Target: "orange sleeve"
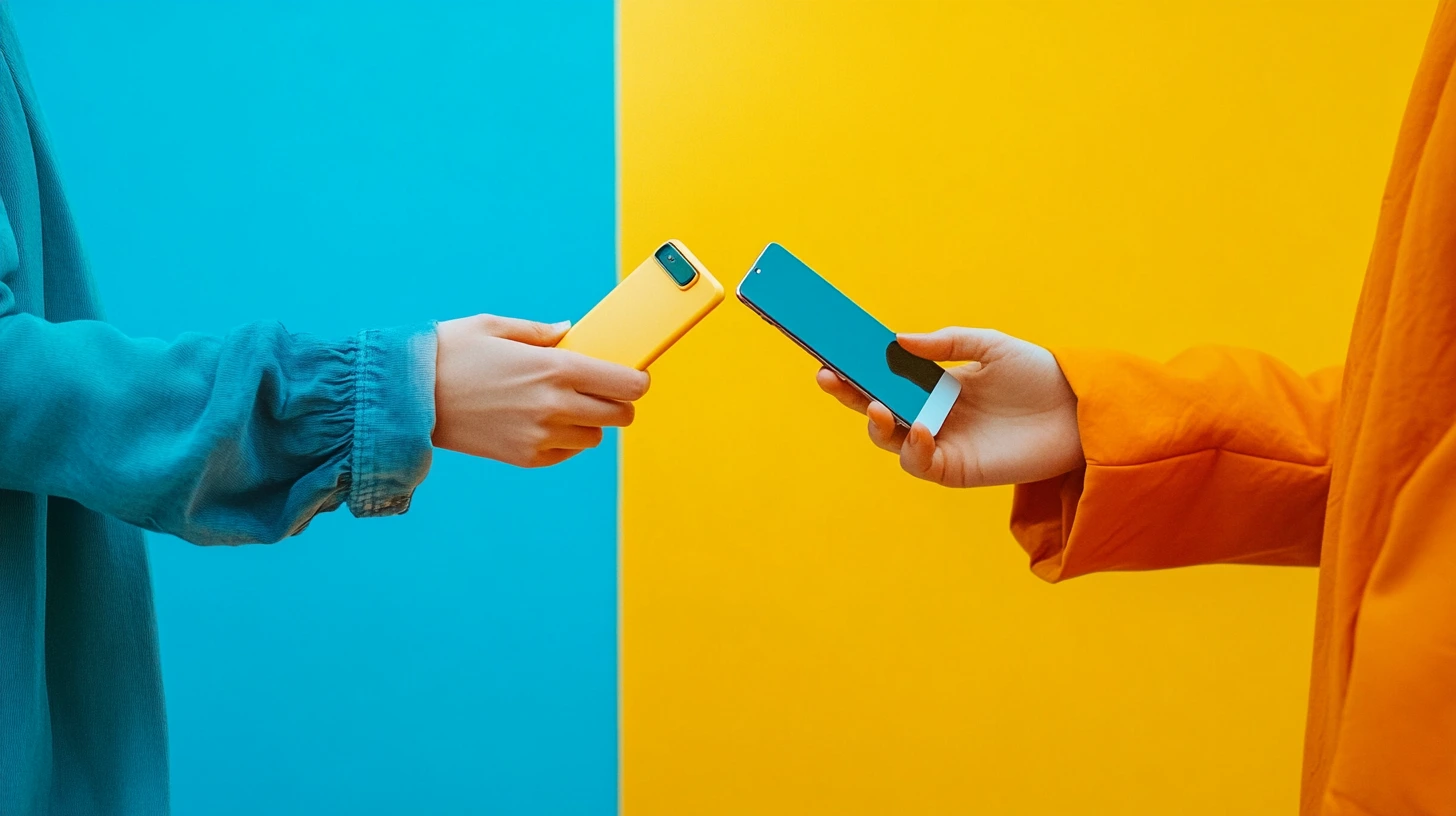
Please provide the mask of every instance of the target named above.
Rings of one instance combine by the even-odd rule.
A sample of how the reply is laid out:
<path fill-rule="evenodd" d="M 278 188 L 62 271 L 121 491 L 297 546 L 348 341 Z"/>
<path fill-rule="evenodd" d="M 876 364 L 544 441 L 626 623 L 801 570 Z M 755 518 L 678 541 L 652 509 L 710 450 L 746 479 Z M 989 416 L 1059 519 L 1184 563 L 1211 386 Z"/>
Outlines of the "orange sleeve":
<path fill-rule="evenodd" d="M 1078 399 L 1078 423 L 1087 464 L 1084 468 L 1052 479 L 1016 487 L 1011 531 L 1032 558 L 1032 571 L 1049 582 L 1106 570 L 1140 570 L 1215 563 L 1317 566 L 1330 473 L 1329 452 L 1336 416 L 1340 370 L 1334 367 L 1305 378 L 1267 355 L 1236 349 L 1206 347 L 1189 350 L 1164 365 L 1118 352 L 1083 350 L 1053 351 Z"/>

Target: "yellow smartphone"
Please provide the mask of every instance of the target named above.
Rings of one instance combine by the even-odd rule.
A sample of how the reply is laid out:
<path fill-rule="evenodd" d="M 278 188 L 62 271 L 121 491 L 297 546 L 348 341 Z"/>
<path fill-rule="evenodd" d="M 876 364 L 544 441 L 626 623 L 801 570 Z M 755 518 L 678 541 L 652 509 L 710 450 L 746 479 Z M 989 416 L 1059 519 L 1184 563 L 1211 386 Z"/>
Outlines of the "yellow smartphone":
<path fill-rule="evenodd" d="M 724 288 L 680 242 L 671 239 L 643 262 L 566 333 L 557 347 L 638 369 L 644 370 L 724 299 Z"/>

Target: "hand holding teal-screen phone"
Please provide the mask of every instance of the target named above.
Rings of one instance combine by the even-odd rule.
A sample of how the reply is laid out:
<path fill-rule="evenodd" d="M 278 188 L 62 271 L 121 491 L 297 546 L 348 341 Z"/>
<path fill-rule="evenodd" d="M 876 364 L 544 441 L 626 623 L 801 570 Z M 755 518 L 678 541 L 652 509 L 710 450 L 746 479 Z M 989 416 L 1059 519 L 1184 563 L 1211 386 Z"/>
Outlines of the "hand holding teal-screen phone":
<path fill-rule="evenodd" d="M 908 427 L 916 421 L 926 425 L 933 435 L 938 432 L 961 390 L 959 382 L 938 364 L 910 354 L 900 346 L 894 333 L 782 246 L 771 242 L 762 252 L 738 287 L 738 298 L 866 396 L 887 406 L 900 424 Z"/>

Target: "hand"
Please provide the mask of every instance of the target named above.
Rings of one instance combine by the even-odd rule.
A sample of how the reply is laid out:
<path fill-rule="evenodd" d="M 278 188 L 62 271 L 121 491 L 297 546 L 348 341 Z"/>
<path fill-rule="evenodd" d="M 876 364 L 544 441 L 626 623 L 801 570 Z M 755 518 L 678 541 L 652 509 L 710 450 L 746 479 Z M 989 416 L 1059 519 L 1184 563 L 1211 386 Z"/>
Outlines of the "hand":
<path fill-rule="evenodd" d="M 1078 430 L 1076 398 L 1053 355 L 1048 350 L 993 330 L 947 328 L 928 334 L 899 334 L 900 345 L 915 355 L 935 361 L 973 361 L 950 369 L 963 388 L 937 438 L 921 422 L 907 431 L 897 428 L 892 412 L 881 403 L 868 400 L 828 368 L 818 371 L 817 384 L 845 405 L 869 416 L 869 437 L 876 446 L 900 455 L 902 468 L 911 475 L 950 487 L 969 487 L 1032 482 L 1056 476 L 1085 464 Z"/>
<path fill-rule="evenodd" d="M 629 426 L 634 416 L 633 402 L 645 394 L 650 383 L 647 373 L 553 347 L 569 327 L 568 323 L 550 325 L 487 314 L 440 323 L 437 330 L 438 342 L 435 396 L 437 421 L 432 437 L 435 446 L 531 468 L 555 464 L 601 443 L 604 426 Z"/>

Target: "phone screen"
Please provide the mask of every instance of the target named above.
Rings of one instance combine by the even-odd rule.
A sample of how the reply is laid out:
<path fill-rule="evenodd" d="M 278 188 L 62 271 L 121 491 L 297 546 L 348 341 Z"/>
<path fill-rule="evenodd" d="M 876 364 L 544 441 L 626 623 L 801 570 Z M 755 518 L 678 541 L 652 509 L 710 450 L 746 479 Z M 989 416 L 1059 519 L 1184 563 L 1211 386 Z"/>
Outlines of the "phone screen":
<path fill-rule="evenodd" d="M 740 298 L 806 348 L 820 360 L 887 407 L 906 425 L 915 420 L 946 370 L 935 363 L 910 354 L 897 343 L 894 333 L 776 242 L 765 248 L 738 288 Z"/>

